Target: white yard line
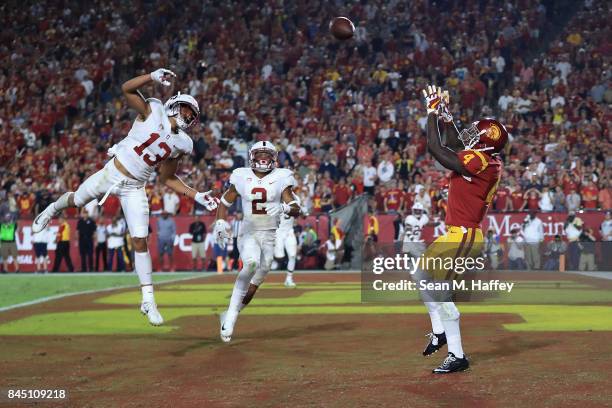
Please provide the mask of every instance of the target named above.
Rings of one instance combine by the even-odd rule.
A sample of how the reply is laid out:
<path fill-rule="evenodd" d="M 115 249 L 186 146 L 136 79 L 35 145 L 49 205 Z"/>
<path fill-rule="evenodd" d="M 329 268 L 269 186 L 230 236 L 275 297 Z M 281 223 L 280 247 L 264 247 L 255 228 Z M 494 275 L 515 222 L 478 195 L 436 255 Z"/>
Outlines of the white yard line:
<path fill-rule="evenodd" d="M 125 285 L 99 289 L 95 289 L 77 292 L 73 292 L 51 296 L 41 298 L 31 301 L 21 303 L 0 308 L 0 312 L 2 312 L 18 308 L 25 307 L 50 301 L 60 299 L 71 296 L 106 292 L 121 289 L 137 288 L 141 285 L 136 284 L 132 285 Z M 168 283 L 174 283 L 186 280 L 217 276 L 217 274 L 204 273 L 200 276 L 191 276 L 168 280 L 163 282 L 156 283 L 155 286 L 159 286 Z M 62 275 L 67 276 L 90 275 L 100 275 L 103 273 L 93 273 L 89 274 L 85 273 L 65 273 L 67 274 L 41 275 L 42 276 L 60 276 Z M 111 276 L 111 273 L 106 274 Z M 35 274 L 30 276 L 36 276 Z"/>

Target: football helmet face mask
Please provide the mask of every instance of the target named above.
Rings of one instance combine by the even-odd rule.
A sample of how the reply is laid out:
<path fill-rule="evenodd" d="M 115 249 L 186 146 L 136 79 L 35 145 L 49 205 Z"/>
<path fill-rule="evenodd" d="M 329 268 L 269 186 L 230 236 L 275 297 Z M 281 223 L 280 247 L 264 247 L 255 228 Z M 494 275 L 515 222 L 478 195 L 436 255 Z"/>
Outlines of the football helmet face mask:
<path fill-rule="evenodd" d="M 277 155 L 277 151 L 274 145 L 268 141 L 262 141 L 254 144 L 249 151 L 249 157 L 250 167 L 254 170 L 262 172 L 270 172 L 276 167 Z"/>
<path fill-rule="evenodd" d="M 420 203 L 415 203 L 412 207 L 412 214 L 418 219 L 424 214 L 425 210 L 422 204 Z"/>
<path fill-rule="evenodd" d="M 505 127 L 497 120 L 486 118 L 472 123 L 470 127 L 465 129 L 460 132 L 458 138 L 464 145 L 466 149 L 471 149 L 483 151 L 493 150 L 493 154 L 501 152 L 505 146 L 508 140 L 508 133 Z"/>
<path fill-rule="evenodd" d="M 177 95 L 172 96 L 169 100 L 165 102 L 164 107 L 168 116 L 175 118 L 178 128 L 182 130 L 187 130 L 197 123 L 200 113 L 198 102 L 192 96 L 178 93 Z M 191 111 L 187 116 L 181 108 L 187 106 Z"/>

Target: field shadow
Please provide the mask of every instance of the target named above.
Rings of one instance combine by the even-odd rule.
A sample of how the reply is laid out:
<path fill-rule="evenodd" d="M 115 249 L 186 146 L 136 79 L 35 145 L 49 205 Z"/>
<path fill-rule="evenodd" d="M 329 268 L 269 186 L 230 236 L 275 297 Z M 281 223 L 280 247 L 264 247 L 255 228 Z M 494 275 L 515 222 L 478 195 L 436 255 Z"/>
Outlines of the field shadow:
<path fill-rule="evenodd" d="M 356 324 L 352 323 L 328 323 L 324 324 L 312 325 L 297 327 L 293 327 L 261 331 L 245 336 L 240 338 L 244 340 L 252 340 L 276 338 L 277 339 L 287 339 L 317 332 L 329 332 L 348 331 L 356 329 Z"/>
<path fill-rule="evenodd" d="M 502 357 L 508 357 L 517 355 L 527 351 L 531 351 L 535 349 L 539 349 L 559 343 L 560 342 L 554 339 L 544 340 L 533 340 L 518 336 L 511 337 L 507 337 L 494 341 L 495 349 L 483 352 L 478 352 L 472 360 L 477 363 L 477 362 L 490 360 Z"/>
<path fill-rule="evenodd" d="M 273 330 L 259 331 L 252 334 L 241 335 L 231 342 L 230 345 L 246 343 L 256 340 L 283 339 L 288 339 L 318 332 L 333 332 L 354 330 L 357 325 L 350 323 L 327 323 L 329 324 L 309 325 L 310 326 L 284 328 Z M 228 345 L 221 342 L 218 336 L 211 338 L 204 338 L 197 341 L 176 351 L 169 352 L 169 354 L 175 357 L 181 357 L 190 352 L 211 346 L 216 347 L 227 347 Z M 189 337 L 180 337 L 178 340 L 189 340 Z M 177 340 L 178 339 L 176 337 L 170 340 Z"/>

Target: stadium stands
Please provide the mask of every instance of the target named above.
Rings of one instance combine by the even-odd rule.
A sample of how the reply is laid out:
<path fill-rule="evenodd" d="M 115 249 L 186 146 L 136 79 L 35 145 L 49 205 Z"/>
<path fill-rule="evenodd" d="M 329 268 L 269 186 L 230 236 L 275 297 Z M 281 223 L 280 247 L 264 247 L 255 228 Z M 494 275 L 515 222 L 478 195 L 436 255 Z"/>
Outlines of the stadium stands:
<path fill-rule="evenodd" d="M 361 1 L 340 10 L 322 1 L 270 2 L 227 1 L 208 9 L 209 1 L 187 0 L 177 9 L 164 2 L 96 2 L 94 7 L 78 1 L 65 1 L 63 9 L 36 1 L 26 13 L 5 3 L 2 9 L 0 43 L 0 210 L 31 218 L 61 191 L 74 189 L 84 177 L 101 167 L 106 158 L 106 149 L 126 135 L 133 119 L 120 95 L 121 81 L 159 66 L 171 68 L 178 74 L 177 88 L 196 96 L 202 108 L 201 125 L 192 132 L 195 147 L 192 160 L 183 162 L 181 173 L 202 191 L 210 187 L 219 193 L 231 169 L 245 163 L 248 143 L 261 138 L 273 140 L 281 150 L 280 161 L 300 174 L 304 200 L 311 213 L 325 211 L 364 190 L 374 192 L 373 206 L 383 213 L 386 201 L 403 213 L 422 186 L 430 196 L 432 213 L 440 211 L 444 174 L 425 151 L 424 112 L 418 91 L 431 80 L 449 89 L 455 117 L 462 125 L 482 115 L 497 115 L 513 134 L 512 146 L 504 158 L 507 170 L 494 211 L 515 211 L 520 209 L 567 210 L 573 190 L 581 197 L 577 209 L 610 209 L 610 102 L 610 13 L 604 0 L 574 4 L 574 15 L 549 45 L 542 34 L 558 28 L 553 26 L 554 2 L 521 1 L 487 2 L 442 1 L 436 6 L 418 2 Z M 328 16 L 345 13 L 358 24 L 355 39 L 340 43 L 327 33 Z M 171 91 L 150 88 L 144 93 L 165 99 Z M 112 215 L 120 208 L 111 198 L 105 205 L 105 214 Z M 152 190 L 149 199 L 155 200 L 163 193 Z M 190 205 L 181 205 L 180 212 L 191 212 Z"/>

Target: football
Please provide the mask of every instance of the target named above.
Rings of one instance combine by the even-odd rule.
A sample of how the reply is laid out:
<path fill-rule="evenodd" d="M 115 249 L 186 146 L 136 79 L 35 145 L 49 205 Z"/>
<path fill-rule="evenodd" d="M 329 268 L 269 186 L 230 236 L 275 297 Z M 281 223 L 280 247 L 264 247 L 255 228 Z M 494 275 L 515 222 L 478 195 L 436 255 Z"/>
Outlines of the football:
<path fill-rule="evenodd" d="M 341 17 L 335 17 L 330 23 L 330 31 L 335 38 L 341 40 L 345 40 L 349 39 L 354 35 L 355 27 L 351 20 L 346 17 L 339 16 Z"/>

